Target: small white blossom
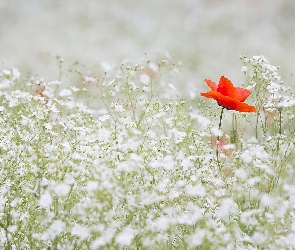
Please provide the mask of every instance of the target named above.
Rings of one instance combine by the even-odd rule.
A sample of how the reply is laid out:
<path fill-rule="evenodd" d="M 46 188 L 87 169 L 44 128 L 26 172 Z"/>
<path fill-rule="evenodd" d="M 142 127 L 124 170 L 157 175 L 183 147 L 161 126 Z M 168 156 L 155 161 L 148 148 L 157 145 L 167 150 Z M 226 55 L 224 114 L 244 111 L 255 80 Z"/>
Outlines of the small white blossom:
<path fill-rule="evenodd" d="M 113 69 L 112 65 L 105 61 L 102 61 L 100 64 L 102 68 L 105 72 L 108 72 L 112 70 Z"/>
<path fill-rule="evenodd" d="M 188 194 L 186 195 L 197 197 L 197 196 L 202 197 L 206 195 L 206 189 L 201 185 L 203 184 L 198 184 L 194 186 L 190 185 L 187 185 L 185 189 L 186 193 Z"/>
<path fill-rule="evenodd" d="M 19 79 L 21 74 L 20 73 L 18 69 L 14 68 L 12 70 L 12 79 L 15 80 Z"/>
<path fill-rule="evenodd" d="M 0 83 L 0 89 L 5 89 L 10 87 L 11 81 L 7 79 L 3 79 Z"/>
<path fill-rule="evenodd" d="M 247 150 L 245 150 L 240 156 L 240 157 L 244 163 L 248 164 L 252 162 L 253 160 L 252 154 Z"/>
<path fill-rule="evenodd" d="M 144 73 L 145 74 L 141 74 L 140 77 L 140 82 L 144 84 L 149 84 L 150 80 L 150 76 L 148 74 Z"/>
<path fill-rule="evenodd" d="M 246 72 L 247 72 L 248 69 L 247 66 L 243 66 L 241 70 L 241 71 Z"/>
<path fill-rule="evenodd" d="M 221 218 L 222 219 L 228 218 L 228 216 L 232 213 L 237 213 L 238 211 L 238 206 L 232 199 L 228 198 L 225 199 L 224 198 L 217 212 L 217 217 Z"/>
<path fill-rule="evenodd" d="M 117 243 L 122 246 L 129 246 L 132 242 L 135 236 L 136 230 L 134 229 L 129 225 L 128 225 L 117 235 L 116 240 Z"/>
<path fill-rule="evenodd" d="M 206 231 L 202 229 L 198 228 L 197 227 L 194 234 L 189 236 L 188 239 L 191 246 L 194 247 L 201 246 L 204 240 L 206 233 Z"/>
<path fill-rule="evenodd" d="M 66 227 L 65 223 L 63 221 L 59 220 L 55 220 L 48 229 L 42 236 L 42 238 L 47 239 L 52 239 L 56 238 L 56 237 L 61 235 L 64 231 Z"/>
<path fill-rule="evenodd" d="M 49 208 L 51 206 L 52 202 L 52 198 L 49 192 L 45 192 L 47 193 L 42 194 L 39 201 L 39 206 L 43 207 L 44 208 Z"/>
<path fill-rule="evenodd" d="M 77 236 L 82 240 L 87 239 L 87 238 L 90 234 L 90 230 L 87 228 L 81 225 L 77 224 L 75 224 L 71 231 L 72 235 Z"/>
<path fill-rule="evenodd" d="M 48 123 L 45 123 L 44 126 L 47 130 L 51 130 L 52 128 L 52 124 Z"/>
<path fill-rule="evenodd" d="M 59 92 L 59 96 L 63 97 L 70 96 L 72 95 L 72 91 L 69 89 L 63 89 Z"/>
<path fill-rule="evenodd" d="M 54 188 L 54 192 L 55 192 L 57 196 L 64 196 L 68 195 L 71 189 L 71 188 L 68 184 L 62 183 L 57 184 Z"/>
<path fill-rule="evenodd" d="M 154 73 L 158 72 L 158 66 L 154 63 L 150 62 L 152 63 L 149 63 L 149 67 Z"/>
<path fill-rule="evenodd" d="M 75 92 L 78 92 L 80 89 L 74 86 L 69 87 Z"/>
<path fill-rule="evenodd" d="M 85 82 L 94 83 L 98 82 L 97 81 L 97 79 L 93 77 L 88 76 L 84 76 L 83 79 Z"/>
<path fill-rule="evenodd" d="M 267 235 L 266 235 L 261 232 L 255 231 L 252 236 L 253 243 L 257 245 L 261 245 L 265 243 L 267 239 Z"/>
<path fill-rule="evenodd" d="M 223 133 L 222 132 L 219 128 L 215 127 L 211 128 L 211 131 L 214 136 L 218 137 L 219 135 L 219 137 L 222 136 Z"/>
<path fill-rule="evenodd" d="M 8 70 L 2 70 L 3 75 L 8 76 L 12 75 L 10 74 L 12 73 Z"/>
<path fill-rule="evenodd" d="M 17 232 L 15 231 L 18 229 L 17 225 L 13 225 L 11 226 L 10 226 L 6 229 L 11 233 Z"/>
<path fill-rule="evenodd" d="M 99 185 L 98 186 L 98 182 L 92 181 L 88 181 L 86 186 L 85 187 L 85 188 L 87 192 L 91 192 L 95 190 L 97 190 Z"/>

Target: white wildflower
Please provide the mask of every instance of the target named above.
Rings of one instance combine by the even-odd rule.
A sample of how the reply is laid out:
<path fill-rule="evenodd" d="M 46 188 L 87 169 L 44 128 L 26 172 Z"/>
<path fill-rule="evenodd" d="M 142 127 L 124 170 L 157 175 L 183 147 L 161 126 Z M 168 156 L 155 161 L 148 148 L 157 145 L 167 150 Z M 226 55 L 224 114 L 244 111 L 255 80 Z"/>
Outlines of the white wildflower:
<path fill-rule="evenodd" d="M 173 127 L 174 119 L 173 117 L 169 117 L 171 118 L 167 118 L 165 121 L 167 125 L 168 124 L 170 128 Z"/>
<path fill-rule="evenodd" d="M 11 233 L 17 232 L 15 231 L 18 229 L 17 225 L 12 225 L 8 227 L 7 230 Z"/>
<path fill-rule="evenodd" d="M 75 92 L 78 92 L 80 89 L 74 86 L 69 87 Z"/>
<path fill-rule="evenodd" d="M 150 80 L 150 76 L 148 74 L 144 73 L 140 75 L 140 82 L 143 84 L 149 84 Z"/>
<path fill-rule="evenodd" d="M 262 205 L 268 207 L 266 206 L 271 206 L 275 203 L 274 202 L 273 196 L 272 198 L 269 194 L 265 193 L 262 193 L 260 196 L 261 203 Z"/>
<path fill-rule="evenodd" d="M 173 156 L 169 155 L 170 156 L 166 156 L 162 159 L 161 163 L 164 169 L 167 170 L 173 170 L 175 167 L 175 162 L 173 158 Z"/>
<path fill-rule="evenodd" d="M 277 107 L 278 109 L 290 107 L 295 105 L 295 99 L 293 99 L 285 97 L 282 101 L 278 102 Z"/>
<path fill-rule="evenodd" d="M 185 189 L 186 194 L 190 196 L 197 197 L 197 196 L 202 197 L 206 195 L 206 189 L 201 185 L 203 184 L 198 184 L 194 186 L 190 185 L 187 185 Z"/>
<path fill-rule="evenodd" d="M 120 172 L 124 172 L 128 173 L 133 171 L 132 166 L 131 168 L 130 163 L 125 161 L 126 162 L 120 162 L 117 166 L 117 170 Z"/>
<path fill-rule="evenodd" d="M 267 239 L 267 235 L 264 234 L 260 232 L 256 231 L 255 231 L 252 236 L 253 243 L 256 245 L 261 245 L 265 243 Z"/>
<path fill-rule="evenodd" d="M 52 124 L 48 123 L 45 123 L 44 126 L 47 130 L 51 130 L 52 128 Z"/>
<path fill-rule="evenodd" d="M 85 189 L 87 192 L 91 192 L 97 190 L 99 186 L 98 183 L 99 182 L 92 181 L 88 181 L 85 187 Z"/>
<path fill-rule="evenodd" d="M 248 164 L 252 162 L 253 160 L 252 154 L 248 151 L 250 150 L 245 150 L 240 156 L 240 157 L 245 164 Z"/>
<path fill-rule="evenodd" d="M 21 121 L 20 121 L 22 126 L 27 126 L 29 122 L 29 119 L 26 117 L 22 115 L 21 117 L 22 117 Z"/>
<path fill-rule="evenodd" d="M 64 196 L 68 195 L 71 189 L 71 188 L 68 184 L 62 183 L 57 184 L 54 188 L 54 192 L 55 192 L 57 196 Z"/>
<path fill-rule="evenodd" d="M 214 136 L 218 137 L 222 136 L 222 131 L 218 128 L 217 127 L 213 127 L 212 129 L 211 127 L 211 131 Z"/>
<path fill-rule="evenodd" d="M 151 62 L 150 64 L 149 62 L 149 67 L 154 73 L 158 72 L 158 68 L 157 64 Z"/>
<path fill-rule="evenodd" d="M 129 225 L 128 225 L 117 235 L 116 240 L 117 243 L 122 246 L 129 246 L 132 242 L 135 236 L 136 230 L 134 229 Z"/>
<path fill-rule="evenodd" d="M 113 69 L 112 65 L 105 61 L 102 61 L 100 64 L 100 65 L 105 72 L 108 72 L 112 70 Z"/>
<path fill-rule="evenodd" d="M 49 192 L 45 192 L 45 193 L 41 195 L 39 202 L 39 206 L 43 207 L 44 208 L 49 208 L 51 206 L 52 202 L 52 198 Z"/>
<path fill-rule="evenodd" d="M 193 119 L 197 119 L 198 123 L 200 124 L 202 128 L 206 128 L 210 125 L 211 121 L 207 118 L 201 115 L 193 113 L 190 113 L 190 117 Z"/>
<path fill-rule="evenodd" d="M 143 89 L 142 87 L 143 92 L 149 92 L 150 90 L 150 88 L 149 87 L 145 85 L 144 87 L 143 85 Z"/>
<path fill-rule="evenodd" d="M 50 87 L 46 87 L 42 93 L 43 95 L 51 99 L 55 98 L 54 97 L 54 90 Z"/>
<path fill-rule="evenodd" d="M 18 69 L 14 68 L 12 70 L 12 80 L 16 80 L 20 78 L 20 74 L 21 75 Z"/>
<path fill-rule="evenodd" d="M 240 168 L 236 169 L 235 170 L 235 176 L 240 179 L 243 180 L 244 180 L 248 177 L 248 173 L 244 170 L 246 169 Z"/>
<path fill-rule="evenodd" d="M 160 216 L 162 217 L 159 217 L 155 220 L 154 221 L 150 221 L 150 224 L 152 228 L 152 230 L 157 231 L 163 231 L 167 230 L 170 226 L 172 222 L 171 218 L 164 216 Z"/>
<path fill-rule="evenodd" d="M 100 116 L 98 119 L 101 121 L 105 121 L 109 119 L 110 119 L 110 115 L 102 115 L 104 116 Z"/>
<path fill-rule="evenodd" d="M 268 86 L 267 85 L 267 90 L 271 93 L 273 94 L 278 92 L 281 88 L 281 86 L 275 82 L 270 82 Z"/>
<path fill-rule="evenodd" d="M 238 206 L 232 199 L 228 198 L 225 199 L 224 198 L 217 212 L 217 217 L 221 218 L 219 219 L 224 219 L 228 218 L 230 214 L 238 212 Z"/>
<path fill-rule="evenodd" d="M 108 243 L 113 239 L 114 235 L 115 234 L 117 229 L 111 227 L 104 230 L 104 234 L 92 242 L 91 247 L 91 249 L 96 250 L 100 247 L 103 246 Z"/>
<path fill-rule="evenodd" d="M 69 109 L 73 109 L 76 105 L 76 102 L 74 101 L 68 101 L 67 100 L 66 105 Z"/>
<path fill-rule="evenodd" d="M 248 69 L 247 66 L 243 66 L 241 69 L 241 71 L 246 72 L 247 72 Z"/>
<path fill-rule="evenodd" d="M 63 89 L 59 92 L 59 96 L 63 97 L 70 96 L 72 95 L 72 91 L 69 89 Z"/>
<path fill-rule="evenodd" d="M 12 75 L 10 74 L 12 73 L 8 70 L 2 70 L 3 75 L 8 76 Z"/>
<path fill-rule="evenodd" d="M 186 136 L 186 132 L 184 132 L 180 131 L 175 128 L 173 128 L 169 130 L 168 133 L 168 137 L 170 138 L 174 138 L 175 143 L 177 144 L 183 141 Z"/>
<path fill-rule="evenodd" d="M 184 158 L 183 160 L 182 158 L 181 165 L 185 171 L 186 170 L 187 170 L 193 167 L 194 165 L 191 161 L 190 159 L 186 158 Z"/>
<path fill-rule="evenodd" d="M 196 228 L 195 232 L 194 234 L 189 236 L 188 239 L 189 242 L 192 247 L 194 247 L 201 246 L 204 240 L 206 233 L 206 231 L 202 229 Z"/>
<path fill-rule="evenodd" d="M 92 83 L 96 83 L 97 81 L 97 79 L 93 77 L 88 76 L 84 76 L 83 79 L 85 82 Z"/>
<path fill-rule="evenodd" d="M 177 222 L 181 224 L 191 225 L 195 225 L 195 224 L 198 220 L 202 218 L 203 212 L 204 211 L 192 202 L 190 202 L 186 205 L 185 209 L 184 213 L 183 213 L 176 218 Z"/>
<path fill-rule="evenodd" d="M 150 164 L 151 167 L 153 168 L 157 168 L 162 167 L 166 170 L 173 170 L 175 167 L 175 162 L 173 158 L 173 156 L 169 155 L 157 160 L 152 161 Z"/>
<path fill-rule="evenodd" d="M 63 221 L 59 220 L 55 220 L 48 229 L 43 235 L 42 238 L 49 239 L 55 239 L 56 237 L 61 235 L 64 231 L 66 227 L 65 223 Z"/>
<path fill-rule="evenodd" d="M 253 187 L 255 184 L 260 182 L 261 180 L 261 178 L 257 176 L 257 177 L 250 178 L 247 180 L 247 184 L 251 187 Z M 254 189 L 251 190 L 254 191 Z"/>
<path fill-rule="evenodd" d="M 9 87 L 10 87 L 11 81 L 7 79 L 3 79 L 0 83 L 0 89 L 5 89 Z"/>
<path fill-rule="evenodd" d="M 278 218 L 283 218 L 286 214 L 288 210 L 290 205 L 289 206 L 288 201 L 284 200 L 286 201 L 282 201 L 280 204 L 280 206 L 278 206 L 275 212 L 275 213 Z"/>
<path fill-rule="evenodd" d="M 90 234 L 90 230 L 87 228 L 81 225 L 77 224 L 75 224 L 71 231 L 72 235 L 77 236 L 82 240 L 87 239 L 87 238 Z"/>
<path fill-rule="evenodd" d="M 111 131 L 110 131 L 106 129 L 101 129 L 97 131 L 97 140 L 100 142 L 107 142 L 109 139 L 111 135 Z"/>

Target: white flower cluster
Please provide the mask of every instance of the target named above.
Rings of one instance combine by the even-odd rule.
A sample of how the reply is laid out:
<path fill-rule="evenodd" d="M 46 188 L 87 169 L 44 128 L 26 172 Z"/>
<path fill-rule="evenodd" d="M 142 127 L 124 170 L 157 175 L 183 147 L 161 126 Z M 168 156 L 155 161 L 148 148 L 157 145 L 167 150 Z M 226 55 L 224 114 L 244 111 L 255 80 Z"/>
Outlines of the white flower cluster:
<path fill-rule="evenodd" d="M 285 107 L 295 106 L 295 97 L 290 92 L 290 88 L 284 86 L 284 82 L 281 81 L 281 77 L 278 72 L 278 67 L 273 66 L 268 62 L 264 56 L 254 56 L 251 60 L 244 56 L 242 58 L 244 65 L 242 68 L 242 70 L 245 74 L 252 90 L 254 88 L 258 91 L 262 92 L 266 91 L 264 96 L 259 95 L 263 102 L 263 108 L 268 111 L 271 112 L 276 109 L 280 111 Z"/>
<path fill-rule="evenodd" d="M 84 77 L 82 86 L 68 87 L 58 81 L 48 83 L 32 79 L 21 80 L 21 76 L 13 71 L 3 71 L 0 80 L 6 87 L 0 90 L 0 127 L 1 131 L 0 150 L 0 248 L 7 249 L 119 249 L 123 248 L 138 249 L 190 248 L 211 249 L 258 249 L 265 248 L 282 249 L 295 247 L 293 242 L 295 221 L 293 212 L 295 204 L 293 185 L 294 170 L 287 163 L 292 157 L 291 143 L 284 145 L 290 153 L 284 161 L 278 161 L 279 151 L 275 152 L 276 140 L 268 145 L 262 145 L 256 140 L 241 140 L 241 146 L 232 148 L 231 153 L 220 158 L 218 165 L 208 137 L 226 135 L 226 131 L 215 128 L 216 124 L 203 116 L 204 112 L 191 107 L 187 102 L 176 97 L 167 97 L 169 93 L 175 92 L 171 71 L 175 72 L 174 66 L 166 62 L 133 65 L 128 60 L 119 66 L 102 64 L 102 72 L 97 72 L 97 77 Z"/>

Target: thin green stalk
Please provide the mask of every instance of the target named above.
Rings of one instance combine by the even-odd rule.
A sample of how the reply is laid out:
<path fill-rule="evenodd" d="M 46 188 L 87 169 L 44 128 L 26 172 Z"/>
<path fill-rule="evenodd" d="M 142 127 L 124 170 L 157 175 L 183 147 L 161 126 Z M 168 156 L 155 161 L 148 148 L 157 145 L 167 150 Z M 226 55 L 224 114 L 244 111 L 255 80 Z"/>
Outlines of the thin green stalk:
<path fill-rule="evenodd" d="M 218 165 L 220 171 L 221 169 L 221 167 L 219 157 L 219 144 L 220 138 L 221 137 L 217 136 L 216 147 L 216 158 Z M 219 123 L 219 127 L 218 125 L 219 130 L 221 130 L 222 118 L 223 116 L 224 108 L 223 106 L 220 114 Z"/>
<path fill-rule="evenodd" d="M 233 114 L 232 125 L 232 129 L 230 138 L 230 142 L 236 145 L 237 147 L 238 145 L 238 143 L 239 139 L 238 141 L 237 125 L 237 121 L 236 114 Z"/>

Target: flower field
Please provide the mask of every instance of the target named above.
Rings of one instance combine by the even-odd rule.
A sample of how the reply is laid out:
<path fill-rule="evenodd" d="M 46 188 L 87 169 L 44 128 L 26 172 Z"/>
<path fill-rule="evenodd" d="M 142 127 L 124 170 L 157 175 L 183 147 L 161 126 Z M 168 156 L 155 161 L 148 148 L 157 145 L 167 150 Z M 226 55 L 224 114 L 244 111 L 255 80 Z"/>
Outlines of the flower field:
<path fill-rule="evenodd" d="M 289 51 L 293 37 L 289 32 L 293 27 L 286 25 L 280 30 L 280 22 L 286 24 L 292 17 L 286 9 L 286 1 L 278 1 L 274 6 L 247 0 L 232 5 L 229 0 L 220 5 L 215 1 L 184 1 L 183 5 L 176 1 L 159 1 L 156 9 L 153 1 L 137 4 L 130 0 L 109 3 L 113 8 L 109 9 L 106 1 L 84 3 L 74 0 L 75 8 L 68 2 L 50 1 L 21 3 L 16 11 L 9 2 L 0 4 L 0 20 L 6 18 L 11 27 L 1 24 L 0 28 L 6 35 L 0 42 L 2 61 L 0 73 L 0 249 L 233 249 L 295 249 L 295 89 L 292 81 L 294 69 L 290 62 L 294 51 Z M 287 14 L 279 22 L 266 24 L 266 19 L 277 14 Z M 15 30 L 20 30 L 19 37 L 31 36 L 31 40 L 21 39 L 22 45 L 13 36 Z M 277 39 L 269 39 L 269 48 L 260 42 L 260 34 Z M 248 44 L 230 41 L 229 37 L 236 37 L 239 42 L 247 37 Z M 257 23 L 252 34 L 245 22 Z M 276 50 L 283 45 L 286 53 L 276 54 Z M 30 25 L 20 29 L 22 19 Z M 164 19 L 161 11 L 167 6 L 167 15 Z M 237 16 L 241 18 L 232 26 L 231 20 Z M 257 14 L 260 9 L 269 11 L 264 15 Z M 32 32 L 32 26 L 39 35 L 38 40 Z M 228 19 L 221 18 L 226 12 Z"/>
<path fill-rule="evenodd" d="M 127 61 L 113 67 L 106 73 L 102 66 L 97 77 L 81 76 L 81 86 L 64 87 L 59 81 L 47 82 L 25 77 L 16 69 L 1 71 L 1 88 L 1 214 L 1 246 L 7 249 L 96 249 L 100 248 L 157 249 L 257 249 L 261 248 L 284 249 L 295 247 L 294 192 L 294 137 L 294 92 L 283 85 L 276 69 L 262 56 L 250 58 L 241 57 L 248 89 L 238 88 L 239 92 L 250 96 L 253 104 L 256 108 L 249 113 L 236 111 L 229 105 L 224 112 L 223 119 L 218 122 L 219 112 L 225 108 L 203 100 L 188 101 L 172 96 L 176 89 L 173 80 L 179 78 L 182 73 L 176 66 L 165 60 L 159 62 L 143 61 L 137 64 Z M 218 85 L 217 91 L 221 91 L 227 100 L 231 98 L 230 87 L 227 82 L 223 88 Z"/>

